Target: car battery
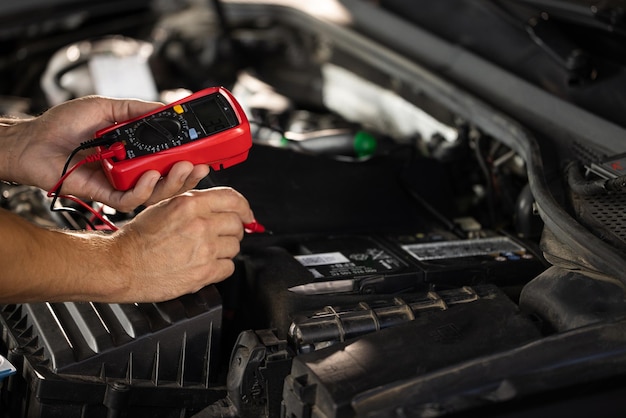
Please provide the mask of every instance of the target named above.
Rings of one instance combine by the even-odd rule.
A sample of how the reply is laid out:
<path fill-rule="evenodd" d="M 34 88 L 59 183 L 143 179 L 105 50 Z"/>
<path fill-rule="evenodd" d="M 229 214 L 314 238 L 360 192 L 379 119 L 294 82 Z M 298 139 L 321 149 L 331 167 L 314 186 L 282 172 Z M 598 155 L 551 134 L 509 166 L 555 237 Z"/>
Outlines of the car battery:
<path fill-rule="evenodd" d="M 509 236 L 488 232 L 477 238 L 460 239 L 449 233 L 433 231 L 427 233 L 399 234 L 379 236 L 333 236 L 307 240 L 301 243 L 299 250 L 301 254 L 293 255 L 311 274 L 314 279 L 309 286 L 293 287 L 292 291 L 309 294 L 317 294 L 341 292 L 388 293 L 423 289 L 429 285 L 441 287 L 448 284 L 454 287 L 490 282 L 503 286 L 524 283 L 545 269 L 541 259 L 524 243 Z"/>
<path fill-rule="evenodd" d="M 351 304 L 378 299 L 383 296 L 456 288 L 484 284 L 493 284 L 503 289 L 510 289 L 513 294 L 545 268 L 543 259 L 518 240 L 505 235 L 496 234 L 474 239 L 460 240 L 452 235 L 433 233 L 427 234 L 362 235 L 358 234 L 297 237 L 284 238 L 270 246 L 254 245 L 248 243 L 243 253 L 243 264 L 251 294 L 256 296 L 245 305 L 247 311 L 255 313 L 250 318 L 252 329 L 275 328 L 281 337 L 286 337 L 294 312 L 331 305 Z"/>

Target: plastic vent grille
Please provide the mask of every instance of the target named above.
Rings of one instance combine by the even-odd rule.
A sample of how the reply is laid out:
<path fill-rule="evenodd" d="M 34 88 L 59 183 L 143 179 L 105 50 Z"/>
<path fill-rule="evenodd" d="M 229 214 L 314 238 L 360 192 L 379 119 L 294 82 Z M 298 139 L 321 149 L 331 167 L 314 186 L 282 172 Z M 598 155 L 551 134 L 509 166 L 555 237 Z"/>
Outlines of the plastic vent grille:
<path fill-rule="evenodd" d="M 579 161 L 586 163 L 592 162 L 599 161 L 607 157 L 606 155 L 598 152 L 590 147 L 577 141 L 574 141 L 570 148 Z"/>
<path fill-rule="evenodd" d="M 8 355 L 19 370 L 11 387 L 3 388 L 0 398 L 0 417 L 5 410 L 9 411 L 7 416 L 50 417 L 74 418 L 116 416 L 120 407 L 126 412 L 123 416 L 138 418 L 161 418 L 180 417 L 187 408 L 201 408 L 223 397 L 223 389 L 214 385 L 214 376 L 217 371 L 222 314 L 221 297 L 214 286 L 209 286 L 196 293 L 162 303 L 146 304 L 47 303 L 0 305 L 0 324 L 2 331 L 0 346 L 3 355 Z M 3 402 L 4 398 L 12 400 L 7 406 Z M 14 416 L 10 412 L 27 411 Z"/>
<path fill-rule="evenodd" d="M 611 194 L 587 196 L 574 196 L 573 201 L 574 207 L 580 220 L 590 228 L 601 238 L 612 244 L 619 249 L 626 252 L 626 193 L 615 193 Z"/>

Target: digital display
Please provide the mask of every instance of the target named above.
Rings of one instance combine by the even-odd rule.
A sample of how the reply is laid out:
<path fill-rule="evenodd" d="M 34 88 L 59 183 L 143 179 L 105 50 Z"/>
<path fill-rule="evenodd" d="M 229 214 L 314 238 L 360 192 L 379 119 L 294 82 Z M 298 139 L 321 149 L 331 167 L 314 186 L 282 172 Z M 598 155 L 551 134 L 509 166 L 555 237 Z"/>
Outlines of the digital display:
<path fill-rule="evenodd" d="M 191 109 L 204 129 L 207 136 L 233 127 L 237 125 L 237 120 L 233 111 L 225 100 L 216 94 L 196 102 L 190 104 Z"/>

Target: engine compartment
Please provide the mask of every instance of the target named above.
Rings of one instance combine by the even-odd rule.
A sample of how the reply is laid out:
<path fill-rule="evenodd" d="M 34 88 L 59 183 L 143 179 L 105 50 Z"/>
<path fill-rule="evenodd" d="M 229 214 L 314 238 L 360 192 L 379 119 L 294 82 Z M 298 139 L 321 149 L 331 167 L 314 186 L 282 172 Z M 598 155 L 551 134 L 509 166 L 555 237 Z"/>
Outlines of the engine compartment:
<path fill-rule="evenodd" d="M 115 95 L 115 87 L 137 88 L 144 99 L 169 101 L 208 86 L 222 85 L 232 90 L 251 120 L 254 144 L 245 163 L 208 175 L 198 187 L 231 186 L 243 193 L 269 233 L 244 237 L 234 276 L 201 292 L 163 303 L 125 305 L 85 303 L 12 304 L 0 306 L 1 352 L 20 372 L 2 381 L 0 416 L 63 417 L 331 417 L 444 416 L 480 409 L 483 416 L 503 416 L 520 408 L 520 398 L 544 402 L 544 390 L 555 403 L 567 398 L 569 389 L 616 399 L 615 372 L 608 363 L 623 360 L 623 296 L 619 280 L 597 281 L 570 265 L 580 263 L 596 272 L 601 264 L 589 253 L 567 254 L 558 228 L 567 229 L 574 216 L 550 210 L 552 203 L 570 210 L 559 165 L 543 168 L 541 159 L 559 146 L 524 143 L 516 125 L 495 111 L 486 122 L 487 105 L 447 84 L 424 67 L 414 85 L 398 75 L 403 65 L 399 60 L 373 66 L 358 47 L 361 38 L 344 39 L 318 29 L 312 21 L 342 27 L 344 14 L 313 18 L 310 10 L 286 13 L 281 5 L 271 14 L 254 2 L 197 2 L 162 4 L 146 9 L 142 2 L 126 2 L 122 13 L 86 3 L 63 19 L 55 14 L 49 18 L 48 37 L 2 38 L 14 53 L 0 63 L 3 80 L 21 79 L 3 87 L 0 109 L 5 114 L 34 115 L 59 102 L 88 94 Z M 47 227 L 84 228 L 81 219 L 49 211 L 46 195 L 30 187 L 2 184 L 2 207 Z M 137 214 L 109 212 L 114 222 L 122 223 Z M 591 354 L 598 356 L 593 371 L 580 372 Z M 608 268 L 606 277 L 621 268 L 619 263 Z M 126 81 L 111 73 L 122 67 Z M 597 345 L 610 348 L 598 355 Z"/>

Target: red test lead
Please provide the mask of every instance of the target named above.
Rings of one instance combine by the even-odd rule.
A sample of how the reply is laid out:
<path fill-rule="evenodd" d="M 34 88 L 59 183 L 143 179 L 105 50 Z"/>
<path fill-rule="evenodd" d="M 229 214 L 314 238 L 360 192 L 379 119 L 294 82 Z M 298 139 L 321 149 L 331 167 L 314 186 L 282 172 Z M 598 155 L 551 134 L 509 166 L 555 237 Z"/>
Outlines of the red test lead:
<path fill-rule="evenodd" d="M 261 233 L 266 232 L 266 228 L 255 220 L 256 221 L 254 221 L 250 223 L 244 224 L 244 229 L 246 233 Z"/>

